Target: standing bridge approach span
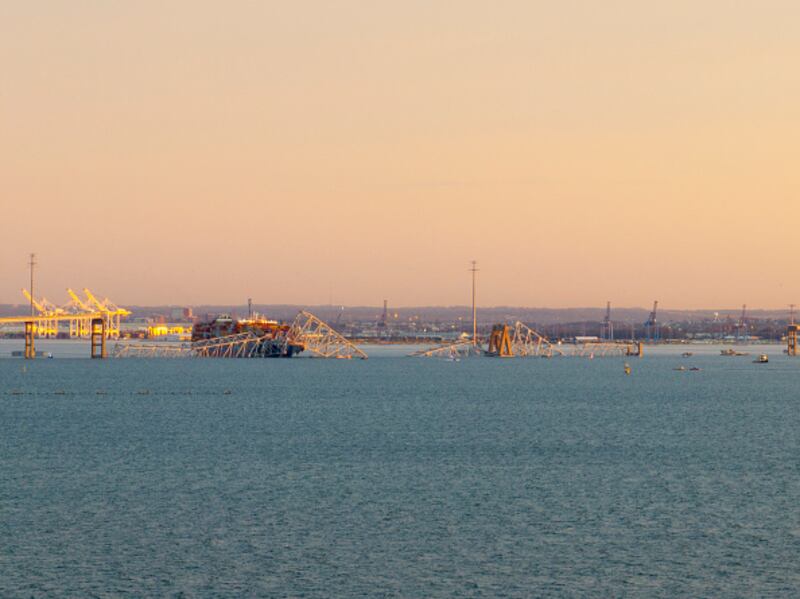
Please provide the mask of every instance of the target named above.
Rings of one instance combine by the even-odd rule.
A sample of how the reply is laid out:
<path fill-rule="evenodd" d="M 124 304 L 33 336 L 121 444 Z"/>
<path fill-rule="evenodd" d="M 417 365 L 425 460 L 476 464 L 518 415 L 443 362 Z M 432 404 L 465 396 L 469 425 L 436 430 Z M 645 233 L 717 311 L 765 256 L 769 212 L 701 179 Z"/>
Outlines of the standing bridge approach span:
<path fill-rule="evenodd" d="M 101 301 L 88 289 L 84 288 L 84 299 L 70 289 L 66 290 L 71 300 L 62 306 L 54 304 L 43 297 L 39 299 L 35 298 L 24 288 L 22 293 L 31 305 L 32 311 L 31 315 L 6 317 L 0 318 L 0 325 L 22 325 L 31 330 L 33 336 L 41 338 L 56 338 L 64 331 L 72 338 L 90 338 L 92 334 L 92 322 L 98 319 L 104 321 L 103 334 L 105 338 L 118 339 L 120 335 L 121 320 L 131 314 L 129 311 L 116 305 L 107 298 Z M 29 327 L 26 323 L 32 323 Z"/>

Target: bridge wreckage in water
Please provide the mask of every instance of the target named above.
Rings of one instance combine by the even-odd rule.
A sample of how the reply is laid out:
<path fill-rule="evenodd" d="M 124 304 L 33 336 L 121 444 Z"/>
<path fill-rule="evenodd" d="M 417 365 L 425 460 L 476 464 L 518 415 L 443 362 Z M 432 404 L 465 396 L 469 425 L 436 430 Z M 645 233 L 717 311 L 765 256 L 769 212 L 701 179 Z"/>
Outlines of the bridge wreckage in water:
<path fill-rule="evenodd" d="M 313 357 L 345 359 L 367 359 L 367 354 L 310 312 L 300 311 L 291 324 L 260 318 L 236 320 L 225 314 L 210 321 L 195 325 L 191 343 L 173 344 L 159 342 L 153 343 L 126 341 L 117 343 L 111 351 L 112 357 L 146 358 L 159 357 L 182 358 L 196 357 L 219 358 L 257 358 L 290 357 L 306 352 Z"/>
<path fill-rule="evenodd" d="M 629 342 L 589 342 L 565 345 L 554 343 L 538 332 L 519 321 L 512 326 L 501 324 L 494 324 L 485 349 L 479 338 L 465 338 L 455 342 L 417 351 L 409 355 L 416 357 L 432 357 L 457 358 L 473 356 L 483 356 L 508 358 L 517 357 L 540 357 L 549 358 L 557 356 L 593 357 L 620 356 L 643 356 L 643 348 L 641 343 Z"/>

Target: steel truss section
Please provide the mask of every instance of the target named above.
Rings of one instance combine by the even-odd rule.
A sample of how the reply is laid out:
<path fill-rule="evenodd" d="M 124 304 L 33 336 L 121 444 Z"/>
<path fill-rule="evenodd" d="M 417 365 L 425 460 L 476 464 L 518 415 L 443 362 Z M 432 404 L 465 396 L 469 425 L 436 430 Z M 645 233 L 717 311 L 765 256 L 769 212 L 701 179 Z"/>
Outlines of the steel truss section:
<path fill-rule="evenodd" d="M 246 332 L 223 337 L 197 341 L 192 344 L 191 349 L 195 357 L 238 358 L 245 358 L 260 357 L 264 355 L 263 348 L 268 341 L 272 341 L 272 335 L 257 336 L 250 332 Z"/>
<path fill-rule="evenodd" d="M 575 346 L 570 355 L 577 357 L 586 357 L 590 358 L 601 357 L 610 357 L 639 356 L 641 351 L 639 344 L 619 342 L 590 342 Z"/>
<path fill-rule="evenodd" d="M 358 358 L 367 359 L 368 355 L 319 318 L 307 311 L 301 311 L 295 318 L 286 337 L 286 344 L 293 343 L 303 346 L 304 350 L 316 357 L 346 359 Z"/>
<path fill-rule="evenodd" d="M 116 343 L 112 349 L 110 355 L 115 358 L 185 358 L 192 357 L 191 345 L 186 344 L 144 343 L 125 341 L 121 341 Z"/>
<path fill-rule="evenodd" d="M 431 348 L 419 350 L 410 354 L 411 357 L 438 357 L 455 359 L 458 358 L 483 355 L 484 353 L 479 343 L 473 343 L 473 339 L 465 339 L 455 342 L 436 346 Z"/>
<path fill-rule="evenodd" d="M 543 335 L 519 321 L 517 321 L 514 326 L 513 333 L 511 339 L 511 347 L 512 355 L 518 357 L 552 357 L 556 354 L 562 356 L 566 355 L 563 351 L 553 344 Z"/>
<path fill-rule="evenodd" d="M 244 358 L 261 357 L 266 355 L 265 347 L 272 338 L 268 335 L 260 337 L 248 332 L 194 342 L 190 344 L 181 344 L 122 342 L 116 344 L 112 351 L 112 356 L 122 358 L 186 358 L 191 357 L 234 358 Z"/>

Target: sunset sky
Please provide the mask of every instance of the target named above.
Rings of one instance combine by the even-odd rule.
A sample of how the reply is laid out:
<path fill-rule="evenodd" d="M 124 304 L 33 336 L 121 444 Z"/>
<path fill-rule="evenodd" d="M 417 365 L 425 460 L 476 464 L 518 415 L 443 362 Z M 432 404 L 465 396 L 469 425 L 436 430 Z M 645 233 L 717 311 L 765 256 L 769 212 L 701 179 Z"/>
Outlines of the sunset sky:
<path fill-rule="evenodd" d="M 154 2 L 65 1 L 0 3 L 0 197 L 3 222 L 0 244 L 0 304 L 21 302 L 29 252 L 37 252 L 39 291 L 54 301 L 67 301 L 65 287 L 90 288 L 122 305 L 224 303 L 358 304 L 408 306 L 469 303 L 469 260 L 479 260 L 481 305 L 548 306 L 649 306 L 655 298 L 666 308 L 782 307 L 800 299 L 800 3 L 794 1 L 520 1 Z"/>

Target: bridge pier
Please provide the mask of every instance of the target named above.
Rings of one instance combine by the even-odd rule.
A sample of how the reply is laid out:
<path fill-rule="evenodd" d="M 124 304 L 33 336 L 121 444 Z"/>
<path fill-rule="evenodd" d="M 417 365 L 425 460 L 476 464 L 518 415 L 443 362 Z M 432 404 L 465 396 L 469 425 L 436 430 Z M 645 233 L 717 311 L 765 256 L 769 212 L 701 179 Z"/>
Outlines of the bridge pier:
<path fill-rule="evenodd" d="M 91 359 L 103 359 L 107 357 L 106 346 L 106 337 L 105 333 L 106 325 L 104 318 L 93 318 L 91 321 Z"/>
<path fill-rule="evenodd" d="M 790 356 L 798 356 L 798 332 L 800 329 L 800 325 L 794 324 L 790 324 L 787 328 L 787 354 Z"/>
<path fill-rule="evenodd" d="M 637 341 L 639 342 L 629 344 L 625 354 L 631 356 L 636 356 L 642 358 L 644 350 L 644 345 L 642 341 Z"/>
<path fill-rule="evenodd" d="M 35 342 L 35 323 L 32 321 L 25 321 L 24 325 L 25 342 L 24 359 L 31 359 L 36 357 Z"/>
<path fill-rule="evenodd" d="M 508 325 L 501 324 L 497 324 L 493 326 L 489 340 L 487 353 L 493 356 L 504 357 L 514 357 Z"/>

